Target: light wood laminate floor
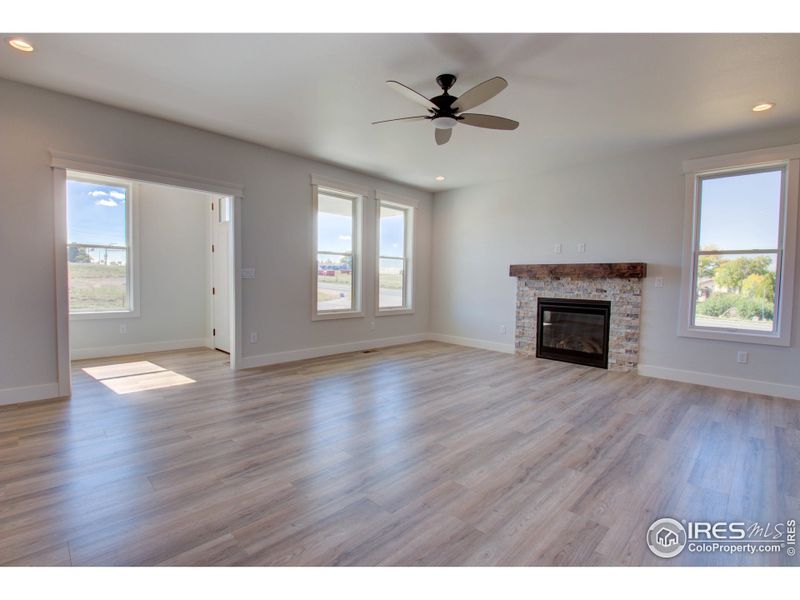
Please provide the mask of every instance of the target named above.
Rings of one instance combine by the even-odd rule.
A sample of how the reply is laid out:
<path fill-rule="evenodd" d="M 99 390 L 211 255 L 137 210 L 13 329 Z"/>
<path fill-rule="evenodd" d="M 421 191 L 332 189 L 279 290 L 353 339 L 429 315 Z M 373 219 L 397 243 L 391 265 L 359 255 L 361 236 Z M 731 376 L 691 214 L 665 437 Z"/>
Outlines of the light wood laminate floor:
<path fill-rule="evenodd" d="M 233 373 L 226 355 L 204 349 L 79 362 L 73 364 L 73 399 L 0 408 L 0 563 L 30 565 L 503 565 L 798 564 L 786 555 L 682 555 L 666 561 L 650 555 L 644 534 L 655 517 L 772 522 L 800 517 L 800 403 L 436 343 L 428 342 Z M 98 380 L 83 369 L 106 365 L 128 365 L 92 372 Z"/>

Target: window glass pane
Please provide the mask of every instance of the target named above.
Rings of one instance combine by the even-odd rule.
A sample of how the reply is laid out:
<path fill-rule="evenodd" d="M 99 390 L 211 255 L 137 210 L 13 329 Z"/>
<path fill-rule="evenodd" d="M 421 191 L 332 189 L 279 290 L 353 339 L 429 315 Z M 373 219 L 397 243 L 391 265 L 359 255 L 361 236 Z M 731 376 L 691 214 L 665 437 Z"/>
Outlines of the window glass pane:
<path fill-rule="evenodd" d="M 352 255 L 318 254 L 317 259 L 317 311 L 344 310 L 353 310 L 352 275 Z"/>
<path fill-rule="evenodd" d="M 67 181 L 67 201 L 68 243 L 76 243 L 121 246 L 127 246 L 126 235 L 126 214 L 127 188 L 72 180 Z"/>
<path fill-rule="evenodd" d="M 322 191 L 318 195 L 318 213 L 317 218 L 318 236 L 317 251 L 336 252 L 352 252 L 353 246 L 353 213 L 355 204 L 352 200 L 326 195 Z"/>
<path fill-rule="evenodd" d="M 702 255 L 698 256 L 695 313 L 695 326 L 732 328 L 766 332 L 774 331 L 777 253 L 736 255 L 731 254 L 715 255 Z"/>
<path fill-rule="evenodd" d="M 69 295 L 70 311 L 77 312 L 116 311 L 129 309 L 127 283 L 127 260 L 128 254 L 126 249 L 73 246 L 68 246 Z"/>
<path fill-rule="evenodd" d="M 400 259 L 380 259 L 379 264 L 379 308 L 399 308 L 405 306 L 403 285 L 404 281 L 404 260 Z"/>
<path fill-rule="evenodd" d="M 95 312 L 129 310 L 127 228 L 128 187 L 97 182 L 89 182 L 69 179 L 67 183 L 67 217 L 69 300 L 71 312 Z"/>
<path fill-rule="evenodd" d="M 768 171 L 702 179 L 700 183 L 701 203 L 700 250 L 709 250 L 777 249 L 782 192 L 782 169 Z"/>
<path fill-rule="evenodd" d="M 405 231 L 405 210 L 380 205 L 380 256 L 404 257 Z"/>

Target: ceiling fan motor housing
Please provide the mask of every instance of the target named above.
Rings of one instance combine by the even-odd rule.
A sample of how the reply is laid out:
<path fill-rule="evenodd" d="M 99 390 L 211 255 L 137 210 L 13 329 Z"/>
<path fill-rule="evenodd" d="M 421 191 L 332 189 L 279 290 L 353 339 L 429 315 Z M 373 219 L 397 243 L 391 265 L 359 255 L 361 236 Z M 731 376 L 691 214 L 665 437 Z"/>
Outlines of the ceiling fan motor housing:
<path fill-rule="evenodd" d="M 434 119 L 434 124 L 441 128 L 450 128 L 454 126 L 456 119 L 452 104 L 458 98 L 448 94 L 448 90 L 453 86 L 456 81 L 456 76 L 449 74 L 441 74 L 436 79 L 437 83 L 442 89 L 444 93 L 429 100 L 439 108 L 435 112 Z M 436 122 L 437 117 L 450 117 L 454 122 L 448 121 L 448 124 L 439 126 Z"/>

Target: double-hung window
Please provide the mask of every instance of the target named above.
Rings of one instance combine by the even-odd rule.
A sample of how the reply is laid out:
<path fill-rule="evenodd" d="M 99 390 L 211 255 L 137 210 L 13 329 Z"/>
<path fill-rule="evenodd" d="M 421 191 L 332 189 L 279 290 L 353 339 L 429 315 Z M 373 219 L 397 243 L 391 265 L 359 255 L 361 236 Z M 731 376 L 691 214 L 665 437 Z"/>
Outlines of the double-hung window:
<path fill-rule="evenodd" d="M 398 199 L 393 199 L 379 192 L 377 204 L 378 217 L 377 238 L 378 251 L 376 292 L 377 298 L 377 315 L 399 314 L 413 311 L 413 222 L 414 208 Z"/>
<path fill-rule="evenodd" d="M 313 295 L 312 319 L 324 319 L 363 316 L 361 292 L 361 217 L 364 194 L 335 184 L 326 184 L 312 178 L 314 226 L 314 272 L 312 281 Z"/>
<path fill-rule="evenodd" d="M 798 186 L 798 158 L 800 147 L 790 147 L 687 162 L 688 213 L 691 217 L 686 237 L 688 246 L 684 251 L 684 267 L 680 334 L 692 337 L 781 345 L 789 345 L 794 273 Z"/>
<path fill-rule="evenodd" d="M 73 173 L 69 173 L 67 179 L 67 241 L 69 300 L 70 315 L 74 318 L 85 318 L 133 316 L 138 308 L 135 301 L 133 271 L 133 186 L 130 181 Z"/>

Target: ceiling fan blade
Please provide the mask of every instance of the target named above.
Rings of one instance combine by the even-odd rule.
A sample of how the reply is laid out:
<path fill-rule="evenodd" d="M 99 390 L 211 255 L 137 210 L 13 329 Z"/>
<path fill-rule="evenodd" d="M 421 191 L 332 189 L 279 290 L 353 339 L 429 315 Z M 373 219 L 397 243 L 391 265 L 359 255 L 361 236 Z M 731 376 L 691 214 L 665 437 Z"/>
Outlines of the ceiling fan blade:
<path fill-rule="evenodd" d="M 515 130 L 519 125 L 518 121 L 496 116 L 472 113 L 461 114 L 461 118 L 460 122 L 467 125 L 485 128 L 503 130 Z"/>
<path fill-rule="evenodd" d="M 389 87 L 411 100 L 431 110 L 436 110 L 438 107 L 426 97 L 412 89 L 396 81 L 390 80 L 386 82 Z"/>
<path fill-rule="evenodd" d="M 450 139 L 452 134 L 452 129 L 441 129 L 437 128 L 435 131 L 435 138 L 437 145 L 443 145 L 447 143 Z"/>
<path fill-rule="evenodd" d="M 379 124 L 392 122 L 403 121 L 413 121 L 424 120 L 429 117 L 422 115 L 424 116 L 416 116 L 399 118 L 383 120 L 374 122 L 371 124 Z"/>
<path fill-rule="evenodd" d="M 508 83 L 503 77 L 494 77 L 473 87 L 459 97 L 453 102 L 456 112 L 463 112 L 471 109 L 489 100 L 507 87 Z"/>

